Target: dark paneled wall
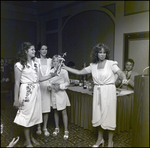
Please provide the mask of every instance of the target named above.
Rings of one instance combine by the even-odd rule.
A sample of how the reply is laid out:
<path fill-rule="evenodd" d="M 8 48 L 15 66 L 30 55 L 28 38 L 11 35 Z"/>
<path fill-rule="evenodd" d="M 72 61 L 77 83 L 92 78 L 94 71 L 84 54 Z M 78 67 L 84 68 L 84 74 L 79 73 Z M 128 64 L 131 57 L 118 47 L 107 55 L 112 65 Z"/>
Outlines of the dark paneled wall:
<path fill-rule="evenodd" d="M 48 48 L 48 55 L 51 59 L 53 55 L 58 54 L 58 33 L 53 33 L 51 34 L 47 34 L 46 37 L 46 41 Z"/>
<path fill-rule="evenodd" d="M 15 58 L 19 48 L 22 42 L 23 43 L 24 41 L 28 41 L 34 44 L 34 45 L 38 44 L 36 42 L 37 38 L 36 29 L 36 24 L 35 22 L 25 21 L 9 19 L 1 19 L 1 57 L 10 58 Z"/>
<path fill-rule="evenodd" d="M 74 61 L 76 65 L 76 67 L 81 68 L 82 68 L 82 65 L 85 61 L 88 65 L 90 62 L 90 54 L 92 49 L 97 43 L 101 42 L 109 46 L 109 47 L 111 51 L 111 55 L 110 59 L 114 59 L 114 43 L 115 27 L 114 23 L 110 17 L 105 13 L 101 11 L 95 10 L 88 10 L 90 11 L 85 11 L 74 16 L 69 19 L 66 23 L 63 29 L 62 36 L 62 50 L 63 52 L 67 52 L 66 63 L 70 61 Z"/>

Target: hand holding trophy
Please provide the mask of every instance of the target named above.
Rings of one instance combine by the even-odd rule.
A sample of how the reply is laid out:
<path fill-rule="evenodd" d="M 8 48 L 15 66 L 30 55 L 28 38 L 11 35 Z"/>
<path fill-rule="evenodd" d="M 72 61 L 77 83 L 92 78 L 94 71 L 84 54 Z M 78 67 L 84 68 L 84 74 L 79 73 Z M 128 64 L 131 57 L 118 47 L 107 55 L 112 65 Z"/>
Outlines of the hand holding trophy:
<path fill-rule="evenodd" d="M 62 66 L 64 61 L 65 61 L 64 56 L 68 55 L 67 54 L 66 51 L 61 57 L 60 59 L 59 57 L 60 63 L 59 61 L 59 65 L 55 71 L 56 74 L 58 75 L 60 73 L 61 69 Z"/>
<path fill-rule="evenodd" d="M 49 82 L 48 86 L 47 87 L 50 92 L 52 89 L 56 91 L 60 90 L 59 89 L 59 84 L 62 83 L 64 82 L 62 81 L 64 81 L 62 77 L 59 76 L 59 74 L 60 74 L 63 63 L 65 61 L 64 56 L 66 56 L 66 53 L 64 53 L 61 57 L 60 55 L 56 58 L 58 58 L 58 62 L 55 66 L 54 64 L 54 70 L 55 68 L 54 73 L 55 75 L 56 73 L 56 76 L 50 79 Z"/>

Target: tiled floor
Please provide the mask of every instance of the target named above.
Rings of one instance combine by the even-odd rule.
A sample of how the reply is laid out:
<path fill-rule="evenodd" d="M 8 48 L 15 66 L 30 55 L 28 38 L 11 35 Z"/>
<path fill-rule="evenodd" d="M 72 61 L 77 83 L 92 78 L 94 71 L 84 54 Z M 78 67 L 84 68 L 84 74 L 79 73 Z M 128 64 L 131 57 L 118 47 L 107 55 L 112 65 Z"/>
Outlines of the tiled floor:
<path fill-rule="evenodd" d="M 51 135 L 48 138 L 43 136 L 43 134 L 39 136 L 35 134 L 36 139 L 41 143 L 40 147 L 91 147 L 96 141 L 97 135 L 92 132 L 88 130 L 84 130 L 84 129 L 73 124 L 69 123 L 69 138 L 68 140 L 64 140 L 63 137 L 63 123 L 61 119 L 60 122 L 60 132 L 57 137 L 53 137 L 52 134 L 55 127 L 54 121 L 53 118 L 53 113 L 52 111 L 49 115 L 48 130 L 49 131 Z M 5 108 L 3 104 L 3 106 L 1 106 L 1 115 L 2 121 L 4 125 L 4 131 L 2 135 L 1 136 L 1 145 L 2 147 L 6 147 L 8 144 L 13 138 L 14 137 L 20 136 L 20 140 L 19 141 L 16 145 L 15 147 L 22 147 L 24 142 L 24 139 L 23 128 L 13 123 L 14 118 L 16 114 L 16 108 L 15 110 L 12 106 L 12 102 L 10 101 L 9 103 L 5 103 Z M 114 147 L 131 147 L 131 135 L 132 129 L 128 132 L 122 132 L 119 134 L 115 134 L 113 139 L 114 143 Z M 105 138 L 105 145 L 107 148 L 107 138 Z"/>

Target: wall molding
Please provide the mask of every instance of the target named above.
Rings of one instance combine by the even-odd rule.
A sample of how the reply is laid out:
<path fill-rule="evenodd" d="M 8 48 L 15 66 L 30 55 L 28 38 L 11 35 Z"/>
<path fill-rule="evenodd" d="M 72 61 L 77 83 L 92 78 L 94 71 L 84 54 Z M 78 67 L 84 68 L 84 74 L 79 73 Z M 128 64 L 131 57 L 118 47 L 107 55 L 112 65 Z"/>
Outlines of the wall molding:
<path fill-rule="evenodd" d="M 88 11 L 101 11 L 105 13 L 111 18 L 115 25 L 116 19 L 114 16 L 108 9 L 104 8 L 99 8 L 101 9 L 87 9 L 80 11 L 77 12 L 71 15 L 67 18 L 66 19 L 63 25 L 62 26 L 62 32 L 63 30 L 63 29 L 68 20 L 75 16 L 75 15 Z"/>

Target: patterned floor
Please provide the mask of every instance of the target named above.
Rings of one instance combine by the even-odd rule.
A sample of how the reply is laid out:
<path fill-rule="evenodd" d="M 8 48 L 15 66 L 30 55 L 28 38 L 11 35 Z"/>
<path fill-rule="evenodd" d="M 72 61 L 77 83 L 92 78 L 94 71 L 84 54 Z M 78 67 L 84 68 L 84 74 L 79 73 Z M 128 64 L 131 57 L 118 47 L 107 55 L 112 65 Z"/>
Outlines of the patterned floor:
<path fill-rule="evenodd" d="M 60 132 L 57 137 L 53 137 L 52 134 L 55 127 L 54 121 L 53 118 L 53 110 L 49 115 L 48 127 L 48 131 L 49 131 L 51 135 L 48 138 L 43 135 L 43 134 L 39 136 L 35 134 L 35 138 L 41 143 L 40 147 L 90 147 L 94 144 L 95 144 L 97 137 L 97 135 L 92 132 L 88 130 L 84 130 L 84 129 L 73 124 L 69 123 L 69 138 L 68 140 L 64 140 L 63 137 L 63 124 L 61 115 L 60 117 Z M 12 102 L 10 101 L 9 103 L 3 102 L 3 105 L 1 102 L 1 118 L 4 125 L 4 131 L 2 135 L 1 136 L 1 147 L 6 147 L 13 138 L 19 136 L 20 138 L 19 142 L 17 143 L 15 147 L 23 147 L 24 139 L 23 128 L 13 123 L 14 118 L 16 114 L 16 108 L 15 110 L 12 106 Z M 128 132 L 122 132 L 119 134 L 115 134 L 113 139 L 114 143 L 114 147 L 131 147 L 131 143 L 132 141 L 131 137 L 132 129 Z M 103 146 L 107 147 L 108 145 L 107 140 L 108 142 L 107 136 L 105 136 L 105 145 Z"/>

